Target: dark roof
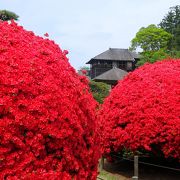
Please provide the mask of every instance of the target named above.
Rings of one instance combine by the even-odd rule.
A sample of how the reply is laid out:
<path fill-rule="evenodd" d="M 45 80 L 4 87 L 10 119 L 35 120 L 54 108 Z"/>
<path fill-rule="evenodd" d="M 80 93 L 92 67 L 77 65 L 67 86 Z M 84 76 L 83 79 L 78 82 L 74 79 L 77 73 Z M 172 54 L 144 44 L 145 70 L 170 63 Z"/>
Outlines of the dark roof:
<path fill-rule="evenodd" d="M 107 71 L 100 75 L 95 77 L 93 80 L 98 81 L 117 81 L 121 79 L 126 75 L 127 75 L 128 72 L 125 71 L 121 69 L 117 68 L 112 68 L 112 69 Z"/>
<path fill-rule="evenodd" d="M 133 61 L 137 58 L 138 60 L 139 56 L 137 53 L 129 51 L 128 49 L 111 48 L 110 48 L 108 48 L 110 49 L 96 56 L 86 63 L 86 64 L 90 64 L 93 60 L 109 60 L 124 61 Z"/>

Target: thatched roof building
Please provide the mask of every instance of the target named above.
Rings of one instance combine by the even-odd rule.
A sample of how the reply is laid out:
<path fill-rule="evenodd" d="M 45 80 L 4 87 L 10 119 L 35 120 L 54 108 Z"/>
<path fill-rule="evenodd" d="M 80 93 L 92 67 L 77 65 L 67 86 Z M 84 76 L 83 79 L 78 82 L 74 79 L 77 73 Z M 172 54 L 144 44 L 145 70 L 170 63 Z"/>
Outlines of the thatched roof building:
<path fill-rule="evenodd" d="M 115 81 L 115 79 L 117 79 L 116 81 L 120 79 L 124 76 L 125 72 L 133 71 L 135 69 L 135 65 L 136 63 L 139 59 L 139 55 L 134 52 L 129 51 L 128 49 L 110 48 L 109 49 L 102 53 L 89 60 L 86 64 L 90 64 L 90 75 L 91 79 L 93 79 L 97 81 L 110 82 L 110 80 Z"/>
<path fill-rule="evenodd" d="M 128 72 L 118 68 L 115 67 L 111 69 L 98 76 L 97 76 L 92 80 L 99 82 L 104 82 L 108 84 L 114 85 L 118 82 L 117 81 L 121 79 L 128 74 Z"/>

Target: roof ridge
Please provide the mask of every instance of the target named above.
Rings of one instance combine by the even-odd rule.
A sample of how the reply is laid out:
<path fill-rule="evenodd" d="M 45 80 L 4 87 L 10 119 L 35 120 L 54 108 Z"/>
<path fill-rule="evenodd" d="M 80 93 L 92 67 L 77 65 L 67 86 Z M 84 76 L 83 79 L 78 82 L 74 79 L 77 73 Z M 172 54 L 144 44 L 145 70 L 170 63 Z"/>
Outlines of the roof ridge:
<path fill-rule="evenodd" d="M 136 57 L 136 56 L 133 52 L 128 49 L 116 48 L 109 48 L 109 49 L 101 53 L 90 59 L 87 63 L 88 64 L 92 64 L 90 63 L 94 60 L 107 60 L 122 61 L 134 61 Z"/>
<path fill-rule="evenodd" d="M 128 50 L 128 48 L 109 48 L 109 50 L 117 49 L 118 50 Z"/>

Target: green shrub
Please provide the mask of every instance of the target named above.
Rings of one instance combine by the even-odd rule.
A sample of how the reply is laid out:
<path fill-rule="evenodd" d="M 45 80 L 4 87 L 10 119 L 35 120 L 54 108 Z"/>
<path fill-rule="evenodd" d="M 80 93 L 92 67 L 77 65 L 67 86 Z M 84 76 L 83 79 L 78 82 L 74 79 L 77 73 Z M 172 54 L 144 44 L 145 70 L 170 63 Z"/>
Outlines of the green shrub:
<path fill-rule="evenodd" d="M 104 98 L 108 96 L 110 90 L 110 86 L 102 82 L 96 82 L 92 80 L 89 82 L 90 89 L 93 95 L 94 99 L 96 99 L 96 101 L 98 101 L 101 105 L 103 102 Z"/>

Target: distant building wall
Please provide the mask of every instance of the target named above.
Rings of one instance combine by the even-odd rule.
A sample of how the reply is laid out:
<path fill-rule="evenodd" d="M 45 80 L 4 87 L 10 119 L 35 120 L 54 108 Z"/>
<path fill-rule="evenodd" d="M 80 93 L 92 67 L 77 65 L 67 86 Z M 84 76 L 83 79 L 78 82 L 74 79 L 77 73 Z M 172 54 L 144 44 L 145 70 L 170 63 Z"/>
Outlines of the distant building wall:
<path fill-rule="evenodd" d="M 110 61 L 98 60 L 99 61 L 95 61 L 91 64 L 90 69 L 90 75 L 91 79 L 92 79 L 97 76 L 100 75 L 105 72 L 113 68 L 114 67 L 116 67 L 123 70 L 128 71 L 132 71 L 134 68 L 133 62 L 131 61 L 112 61 L 114 60 Z"/>

